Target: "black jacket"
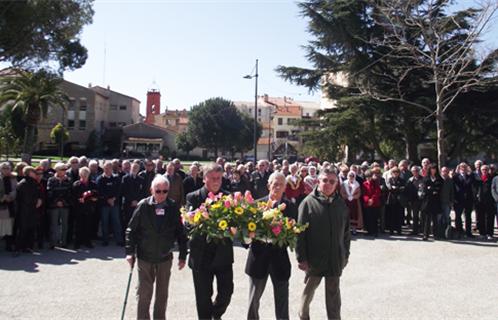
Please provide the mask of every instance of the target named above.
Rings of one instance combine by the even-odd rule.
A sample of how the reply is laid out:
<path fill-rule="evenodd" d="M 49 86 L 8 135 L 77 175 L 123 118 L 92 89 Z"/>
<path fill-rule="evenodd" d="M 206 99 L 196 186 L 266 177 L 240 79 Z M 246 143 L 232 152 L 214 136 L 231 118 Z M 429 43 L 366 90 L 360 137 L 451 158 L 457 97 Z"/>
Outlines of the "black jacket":
<path fill-rule="evenodd" d="M 139 174 L 140 177 L 144 178 L 145 193 L 148 197 L 150 194 L 150 190 L 152 181 L 155 177 L 156 176 L 156 172 L 154 171 L 149 171 L 143 170 L 145 171 L 141 171 Z"/>
<path fill-rule="evenodd" d="M 97 191 L 97 186 L 94 182 L 89 180 L 87 184 L 83 184 L 79 179 L 78 181 L 74 182 L 72 188 L 72 202 L 74 210 L 78 214 L 90 215 L 93 211 L 95 209 L 96 201 L 91 201 L 91 199 L 87 198 L 84 203 L 79 202 L 79 199 L 82 198 L 84 193 L 88 191 L 92 192 L 95 198 L 98 198 Z"/>
<path fill-rule="evenodd" d="M 287 247 L 281 247 L 259 241 L 253 241 L 247 258 L 245 270 L 246 274 L 257 279 L 264 279 L 271 271 L 273 276 L 280 281 L 285 281 L 289 279 L 291 274 L 291 266 L 288 254 Z M 297 219 L 297 207 L 284 197 L 279 204 L 284 203 L 286 204 L 286 208 L 284 211 L 284 216 Z M 256 201 L 268 202 L 268 196 Z"/>
<path fill-rule="evenodd" d="M 132 201 L 139 201 L 146 197 L 145 182 L 144 178 L 137 175 L 134 178 L 130 173 L 122 177 L 121 190 L 121 196 L 123 197 L 124 205 L 129 206 Z"/>
<path fill-rule="evenodd" d="M 121 182 L 118 175 L 112 174 L 109 178 L 103 174 L 97 178 L 97 188 L 99 195 L 100 199 L 104 201 L 101 203 L 105 206 L 108 206 L 107 200 L 112 198 L 116 198 L 115 205 L 118 205 L 118 200 L 120 193 Z"/>
<path fill-rule="evenodd" d="M 425 210 L 430 214 L 434 215 L 442 213 L 441 198 L 441 194 L 444 182 L 444 180 L 438 175 L 434 181 L 432 181 L 429 175 L 424 178 L 425 196 L 423 206 L 423 210 Z"/>
<path fill-rule="evenodd" d="M 62 180 L 59 179 L 54 176 L 49 179 L 47 183 L 47 204 L 48 208 L 57 208 L 56 203 L 60 201 L 63 203 L 63 207 L 69 207 L 71 204 L 71 196 L 72 182 L 70 178 L 65 175 Z"/>
<path fill-rule="evenodd" d="M 230 267 L 233 263 L 233 244 L 229 239 L 225 239 L 223 243 L 207 242 L 206 237 L 195 236 L 190 241 L 190 254 L 188 263 L 190 268 L 195 270 L 225 267 Z M 191 208 L 196 209 L 204 202 L 209 193 L 205 187 L 202 188 L 187 195 L 186 200 L 186 205 L 189 210 Z M 224 194 L 229 194 L 225 190 L 219 190 Z"/>
<path fill-rule="evenodd" d="M 453 177 L 453 180 L 455 188 L 455 194 L 454 192 L 455 200 L 455 205 L 463 206 L 467 206 L 472 205 L 474 198 L 474 179 L 473 175 L 461 175 L 460 173 L 456 173 Z"/>
<path fill-rule="evenodd" d="M 41 198 L 41 194 L 38 182 L 30 177 L 25 177 L 17 184 L 16 191 L 16 223 L 19 228 L 29 228 L 34 226 L 36 221 L 35 217 L 37 200 Z"/>
<path fill-rule="evenodd" d="M 186 195 L 203 187 L 204 183 L 202 178 L 198 176 L 198 177 L 194 179 L 191 175 L 188 175 L 183 181 L 184 191 L 185 195 Z"/>
<path fill-rule="evenodd" d="M 164 220 L 159 227 L 156 215 L 156 209 L 152 196 L 140 201 L 134 212 L 126 230 L 126 244 L 125 249 L 127 255 L 136 255 L 137 258 L 151 263 L 158 263 L 169 260 L 173 249 L 175 241 L 178 243 L 180 260 L 185 260 L 187 255 L 187 238 L 184 226 L 181 221 L 180 212 L 176 204 L 171 199 L 167 199 L 164 209 Z"/>
<path fill-rule="evenodd" d="M 257 170 L 251 174 L 252 190 L 252 194 L 255 199 L 261 198 L 265 197 L 268 193 L 268 187 L 267 187 L 270 174 L 266 171 L 263 175 Z"/>

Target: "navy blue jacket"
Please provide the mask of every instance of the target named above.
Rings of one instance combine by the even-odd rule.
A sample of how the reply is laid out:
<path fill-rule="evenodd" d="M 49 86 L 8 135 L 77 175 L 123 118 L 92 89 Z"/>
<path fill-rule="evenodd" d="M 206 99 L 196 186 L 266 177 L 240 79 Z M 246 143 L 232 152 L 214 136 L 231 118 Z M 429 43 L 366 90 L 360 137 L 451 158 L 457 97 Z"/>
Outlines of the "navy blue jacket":
<path fill-rule="evenodd" d="M 120 194 L 120 190 L 121 182 L 118 175 L 112 174 L 112 176 L 108 177 L 103 174 L 97 178 L 97 189 L 100 199 L 105 201 L 102 203 L 107 207 L 107 200 L 111 198 L 116 198 L 116 205 Z"/>

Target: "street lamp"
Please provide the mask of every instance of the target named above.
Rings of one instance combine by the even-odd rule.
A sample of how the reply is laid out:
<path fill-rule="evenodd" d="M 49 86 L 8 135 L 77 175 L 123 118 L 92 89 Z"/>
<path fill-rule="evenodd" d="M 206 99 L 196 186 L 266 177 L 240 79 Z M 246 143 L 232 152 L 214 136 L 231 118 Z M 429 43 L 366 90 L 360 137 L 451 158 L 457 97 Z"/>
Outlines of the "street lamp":
<path fill-rule="evenodd" d="M 254 116 L 254 163 L 258 162 L 257 161 L 257 111 L 258 91 L 258 59 L 256 59 L 255 68 L 255 74 L 253 75 L 247 75 L 242 78 L 247 79 L 255 79 L 255 97 Z"/>

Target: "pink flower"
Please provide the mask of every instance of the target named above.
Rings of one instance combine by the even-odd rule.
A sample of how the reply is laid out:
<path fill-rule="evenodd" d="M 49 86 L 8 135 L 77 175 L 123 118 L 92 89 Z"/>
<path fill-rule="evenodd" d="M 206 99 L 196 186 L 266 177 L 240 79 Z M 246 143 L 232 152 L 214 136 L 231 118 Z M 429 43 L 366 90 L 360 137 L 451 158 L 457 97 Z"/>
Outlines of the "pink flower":
<path fill-rule="evenodd" d="M 281 231 L 281 225 L 277 225 L 277 226 L 272 227 L 272 232 L 273 232 L 275 236 L 277 236 L 281 233 L 282 229 Z"/>
<path fill-rule="evenodd" d="M 203 212 L 202 210 L 202 215 L 205 219 L 209 219 L 209 213 L 208 212 L 204 210 Z"/>
<path fill-rule="evenodd" d="M 214 201 L 215 199 L 216 201 L 216 195 L 215 197 L 214 193 L 210 192 L 208 194 L 208 198 Z"/>
<path fill-rule="evenodd" d="M 246 191 L 245 194 L 245 200 L 250 204 L 254 203 L 254 200 L 250 191 Z"/>
<path fill-rule="evenodd" d="M 234 199 L 238 201 L 238 200 L 242 200 L 243 198 L 243 196 L 241 192 L 238 191 L 234 193 Z"/>
<path fill-rule="evenodd" d="M 224 203 L 225 208 L 229 209 L 231 206 L 231 202 L 228 200 L 227 199 Z"/>

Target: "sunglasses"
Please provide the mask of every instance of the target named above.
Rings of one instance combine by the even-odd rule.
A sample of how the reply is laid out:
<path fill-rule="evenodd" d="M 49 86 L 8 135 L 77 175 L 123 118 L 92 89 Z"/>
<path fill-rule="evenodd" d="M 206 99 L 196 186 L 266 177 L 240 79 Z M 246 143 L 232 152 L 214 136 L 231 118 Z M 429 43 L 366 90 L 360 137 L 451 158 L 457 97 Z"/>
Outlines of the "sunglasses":
<path fill-rule="evenodd" d="M 338 181 L 335 179 L 329 179 L 325 178 L 321 180 L 323 182 L 321 183 L 328 184 L 326 183 L 334 184 Z"/>
<path fill-rule="evenodd" d="M 157 194 L 162 194 L 160 193 L 166 194 L 170 191 L 168 190 L 155 190 L 156 195 Z"/>

